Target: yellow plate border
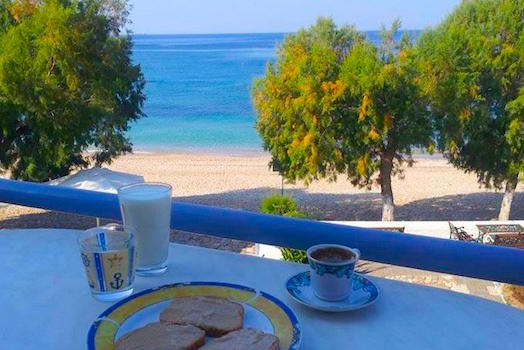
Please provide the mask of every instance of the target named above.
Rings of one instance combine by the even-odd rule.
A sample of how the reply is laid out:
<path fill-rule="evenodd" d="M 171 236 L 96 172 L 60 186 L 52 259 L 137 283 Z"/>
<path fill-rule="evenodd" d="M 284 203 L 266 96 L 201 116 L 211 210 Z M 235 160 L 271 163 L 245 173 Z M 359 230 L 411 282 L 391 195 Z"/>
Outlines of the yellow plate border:
<path fill-rule="evenodd" d="M 295 314 L 287 305 L 277 298 L 267 293 L 258 291 L 252 288 L 240 285 L 220 282 L 182 282 L 148 289 L 132 295 L 116 303 L 104 311 L 92 325 L 88 333 L 87 342 L 88 350 L 114 350 L 114 339 L 119 329 L 119 325 L 124 323 L 127 318 L 142 309 L 156 303 L 183 296 L 214 296 L 226 298 L 230 300 L 248 304 L 266 315 L 272 324 L 275 331 L 280 340 L 281 349 L 298 350 L 301 342 L 301 327 Z"/>

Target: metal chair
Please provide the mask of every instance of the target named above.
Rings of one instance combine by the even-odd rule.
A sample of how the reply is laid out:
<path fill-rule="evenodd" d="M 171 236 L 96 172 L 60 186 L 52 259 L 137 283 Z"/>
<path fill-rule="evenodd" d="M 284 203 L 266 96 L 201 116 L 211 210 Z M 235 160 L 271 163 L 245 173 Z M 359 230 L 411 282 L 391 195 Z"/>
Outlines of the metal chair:
<path fill-rule="evenodd" d="M 464 230 L 464 227 L 458 227 L 454 225 L 450 222 L 448 222 L 450 229 L 450 239 L 455 239 L 463 241 L 472 242 L 480 242 Z"/>

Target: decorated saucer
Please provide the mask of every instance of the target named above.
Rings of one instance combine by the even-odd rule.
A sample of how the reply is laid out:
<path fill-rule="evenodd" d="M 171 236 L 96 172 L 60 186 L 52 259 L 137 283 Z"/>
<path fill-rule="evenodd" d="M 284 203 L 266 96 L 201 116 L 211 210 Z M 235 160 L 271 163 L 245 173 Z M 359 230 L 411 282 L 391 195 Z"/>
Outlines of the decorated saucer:
<path fill-rule="evenodd" d="M 299 303 L 311 308 L 323 311 L 332 312 L 342 312 L 356 310 L 373 304 L 378 299 L 378 289 L 374 283 L 362 275 L 355 273 L 352 274 L 352 290 L 349 297 L 341 301 L 331 302 L 322 300 L 315 295 L 311 287 L 310 272 L 306 271 L 295 275 L 288 279 L 286 283 L 286 288 L 291 297 Z"/>

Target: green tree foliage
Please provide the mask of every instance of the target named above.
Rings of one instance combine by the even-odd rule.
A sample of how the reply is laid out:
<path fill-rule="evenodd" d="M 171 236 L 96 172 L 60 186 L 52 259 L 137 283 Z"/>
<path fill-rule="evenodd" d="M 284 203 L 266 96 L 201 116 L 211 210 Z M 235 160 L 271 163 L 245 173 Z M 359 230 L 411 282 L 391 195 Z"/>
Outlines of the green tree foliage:
<path fill-rule="evenodd" d="M 337 174 L 345 173 L 354 185 L 369 187 L 376 181 L 381 187 L 383 202 L 383 220 L 392 220 L 394 216 L 393 196 L 390 175 L 401 172 L 403 162 L 412 163 L 411 150 L 413 146 L 431 147 L 431 126 L 430 117 L 418 86 L 411 41 L 406 35 L 399 41 L 393 39 L 401 24 L 395 20 L 390 30 L 382 30 L 383 40 L 380 48 L 367 41 L 352 27 L 337 28 L 330 19 L 319 19 L 315 25 L 294 35 L 288 35 L 279 50 L 276 65 L 269 64 L 264 78 L 257 80 L 254 86 L 253 97 L 258 116 L 257 127 L 264 141 L 265 147 L 283 167 L 283 176 L 292 181 L 303 180 L 307 183 L 320 178 L 336 179 Z"/>
<path fill-rule="evenodd" d="M 263 213 L 289 217 L 306 218 L 306 215 L 298 210 L 296 202 L 289 197 L 276 194 L 274 194 L 263 199 L 261 207 Z M 287 248 L 280 248 L 284 260 L 301 263 L 308 263 L 307 255 L 305 251 Z"/>
<path fill-rule="evenodd" d="M 506 183 L 506 191 L 499 218 L 508 219 L 511 203 L 518 180 L 518 175 L 524 168 L 524 0 L 475 0 L 465 1 L 437 27 L 424 33 L 418 45 L 419 64 L 422 76 L 420 81 L 431 100 L 431 109 L 435 116 L 439 139 L 439 145 L 452 164 L 469 172 L 474 172 L 483 185 L 500 187 Z"/>
<path fill-rule="evenodd" d="M 0 0 L 0 167 L 10 171 L 12 177 L 33 181 L 43 181 L 68 174 L 74 167 L 84 167 L 92 162 L 99 164 L 110 161 L 112 157 L 131 150 L 131 145 L 125 134 L 130 122 L 144 115 L 142 111 L 144 80 L 139 66 L 131 62 L 131 36 L 121 31 L 126 20 L 127 12 L 125 2 L 118 0 L 24 0 L 12 1 Z M 89 146 L 96 150 L 89 154 L 85 153 Z"/>
<path fill-rule="evenodd" d="M 9 0 L 0 0 L 0 33 L 4 33 L 8 28 L 12 26 L 14 20 L 10 10 L 11 8 L 11 1 Z"/>

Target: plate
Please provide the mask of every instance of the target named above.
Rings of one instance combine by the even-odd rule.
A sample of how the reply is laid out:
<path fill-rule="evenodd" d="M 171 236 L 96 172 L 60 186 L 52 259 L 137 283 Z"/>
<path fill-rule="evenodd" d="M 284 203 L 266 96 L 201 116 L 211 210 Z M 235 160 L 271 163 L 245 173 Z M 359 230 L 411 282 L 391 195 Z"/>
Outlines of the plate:
<path fill-rule="evenodd" d="M 330 312 L 341 312 L 359 309 L 373 304 L 378 299 L 378 289 L 375 284 L 365 277 L 357 273 L 352 273 L 352 291 L 349 297 L 341 301 L 331 302 L 322 300 L 315 296 L 311 287 L 310 272 L 306 271 L 293 276 L 286 281 L 286 289 L 293 299 L 306 306 L 318 310 Z"/>
<path fill-rule="evenodd" d="M 188 282 L 184 283 L 176 283 L 142 291 L 126 298 L 106 309 L 92 325 L 89 331 L 87 340 L 88 350 L 114 350 L 114 341 L 118 339 L 124 334 L 152 322 L 158 321 L 160 313 L 174 298 L 188 296 L 213 296 L 225 298 L 242 304 L 244 308 L 244 327 L 251 327 L 268 333 L 275 334 L 280 340 L 281 349 L 298 350 L 301 342 L 301 328 L 295 313 L 284 303 L 270 294 L 240 285 L 217 282 Z"/>

